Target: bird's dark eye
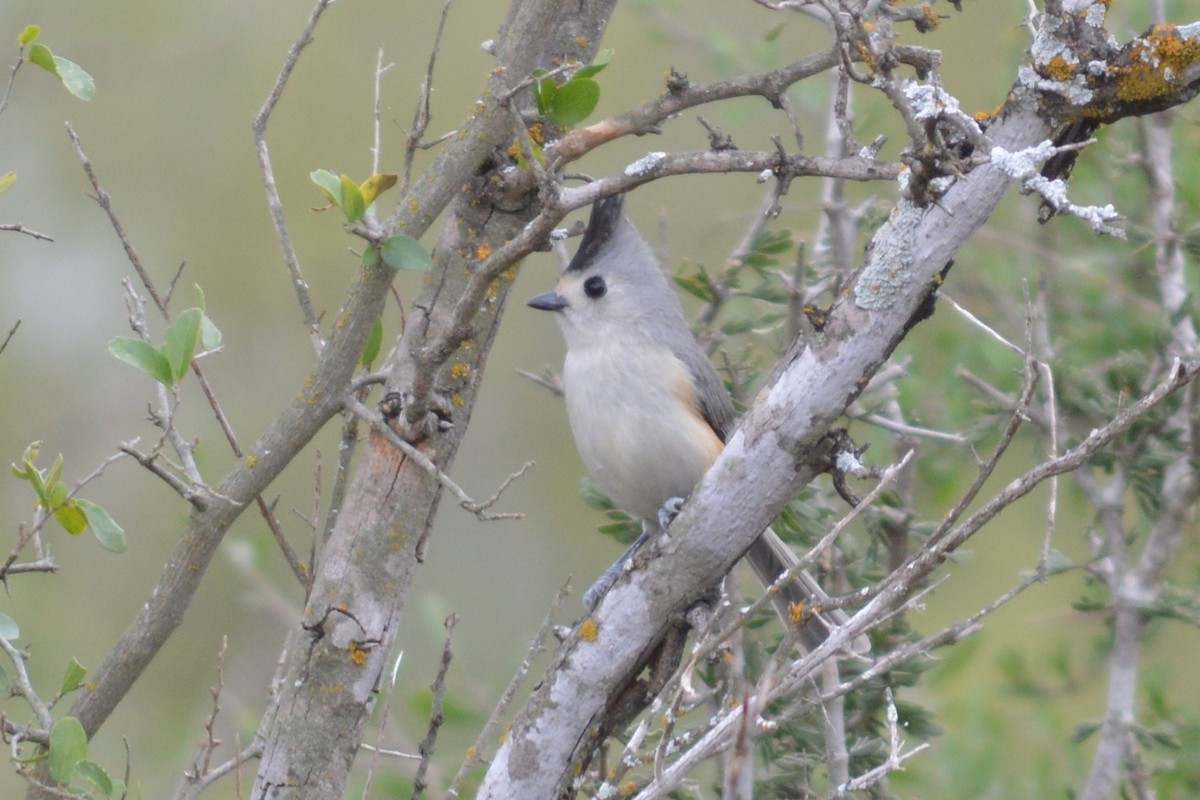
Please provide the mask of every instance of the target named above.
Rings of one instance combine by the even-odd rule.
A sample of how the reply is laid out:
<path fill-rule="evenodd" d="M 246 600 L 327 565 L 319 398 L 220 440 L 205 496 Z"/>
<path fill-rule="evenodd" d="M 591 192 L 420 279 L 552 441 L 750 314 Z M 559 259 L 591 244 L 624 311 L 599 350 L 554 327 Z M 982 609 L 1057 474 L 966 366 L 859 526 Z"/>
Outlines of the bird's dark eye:
<path fill-rule="evenodd" d="M 583 285 L 585 293 L 589 298 L 596 299 L 602 297 L 606 293 L 607 289 L 604 279 L 599 276 L 592 276 L 587 279 Z"/>

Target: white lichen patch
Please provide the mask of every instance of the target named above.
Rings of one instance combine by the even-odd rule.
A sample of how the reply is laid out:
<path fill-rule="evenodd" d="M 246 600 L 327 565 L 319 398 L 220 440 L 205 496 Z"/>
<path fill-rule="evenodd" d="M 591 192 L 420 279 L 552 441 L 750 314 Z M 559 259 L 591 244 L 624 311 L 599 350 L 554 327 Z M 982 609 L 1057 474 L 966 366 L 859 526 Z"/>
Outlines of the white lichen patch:
<path fill-rule="evenodd" d="M 874 237 L 872 249 L 855 288 L 855 302 L 858 307 L 867 310 L 882 310 L 888 308 L 895 302 L 898 295 L 912 280 L 913 253 L 916 229 L 922 217 L 922 210 L 909 201 L 901 200 L 889 218 Z"/>
<path fill-rule="evenodd" d="M 1124 232 L 1108 224 L 1121 218 L 1111 203 L 1101 206 L 1079 206 L 1069 200 L 1067 183 L 1060 179 L 1050 179 L 1040 174 L 1041 165 L 1059 151 L 1047 140 L 1029 148 L 1011 152 L 1000 146 L 994 147 L 991 152 L 991 163 L 1019 182 L 1023 191 L 1037 194 L 1057 212 L 1077 217 L 1087 222 L 1096 233 L 1125 238 Z"/>
<path fill-rule="evenodd" d="M 1090 102 L 1093 96 L 1093 92 L 1087 85 L 1086 78 L 1080 74 L 1075 74 L 1070 81 L 1058 80 L 1042 77 L 1032 68 L 1028 66 L 1020 66 L 1018 70 L 1018 82 L 1020 86 L 1030 90 L 1054 94 L 1061 96 L 1074 105 L 1085 105 Z"/>
<path fill-rule="evenodd" d="M 666 157 L 666 152 L 657 151 L 650 153 L 627 166 L 624 170 L 624 174 L 628 177 L 640 177 L 644 176 L 656 168 Z"/>

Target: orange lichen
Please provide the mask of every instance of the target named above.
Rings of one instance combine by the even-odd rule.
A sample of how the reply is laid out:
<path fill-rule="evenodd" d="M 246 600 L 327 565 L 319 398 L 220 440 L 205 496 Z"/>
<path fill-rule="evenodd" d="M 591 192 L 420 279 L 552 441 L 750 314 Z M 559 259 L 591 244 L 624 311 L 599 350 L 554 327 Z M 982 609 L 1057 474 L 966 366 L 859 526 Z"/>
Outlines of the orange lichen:
<path fill-rule="evenodd" d="M 487 244 L 483 244 L 476 248 L 475 254 L 476 260 L 483 261 L 491 255 L 493 249 Z"/>
<path fill-rule="evenodd" d="M 352 663 L 359 666 L 365 665 L 368 659 L 368 652 L 358 647 L 359 646 L 352 641 L 348 649 Z"/>
<path fill-rule="evenodd" d="M 449 372 L 451 379 L 456 380 L 463 380 L 469 378 L 471 374 L 471 369 L 469 365 L 463 362 L 457 362 L 451 365 Z"/>
<path fill-rule="evenodd" d="M 860 61 L 873 69 L 875 64 L 875 60 L 873 54 L 864 42 L 860 41 L 855 43 L 855 50 Z"/>
<path fill-rule="evenodd" d="M 790 621 L 794 624 L 798 624 L 805 619 L 807 612 L 807 604 L 802 602 L 798 602 L 789 605 L 788 610 Z"/>
<path fill-rule="evenodd" d="M 1175 90 L 1183 74 L 1200 60 L 1200 41 L 1195 38 L 1184 39 L 1174 24 L 1158 24 L 1144 37 L 1143 44 L 1134 47 L 1130 54 L 1130 65 L 1116 70 L 1118 76 L 1116 93 L 1119 100 L 1127 102 L 1143 101 L 1158 98 Z"/>
<path fill-rule="evenodd" d="M 1059 54 L 1051 58 L 1049 62 L 1042 65 L 1041 71 L 1043 75 L 1054 80 L 1063 81 L 1070 81 L 1074 76 L 1076 70 L 1075 65 L 1067 60 L 1063 55 Z"/>
<path fill-rule="evenodd" d="M 936 29 L 940 23 L 941 16 L 935 11 L 930 3 L 924 3 L 921 7 L 923 18 L 917 29 L 924 33 Z"/>
<path fill-rule="evenodd" d="M 598 638 L 598 625 L 591 619 L 587 619 L 580 625 L 580 636 L 584 641 L 593 642 Z"/>

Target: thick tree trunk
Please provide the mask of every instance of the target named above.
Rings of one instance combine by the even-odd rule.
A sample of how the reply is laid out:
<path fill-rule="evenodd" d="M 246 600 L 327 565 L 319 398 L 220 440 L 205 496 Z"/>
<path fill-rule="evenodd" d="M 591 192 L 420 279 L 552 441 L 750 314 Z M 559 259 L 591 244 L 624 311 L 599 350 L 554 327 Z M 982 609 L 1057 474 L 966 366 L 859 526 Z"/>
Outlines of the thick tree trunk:
<path fill-rule="evenodd" d="M 320 559 L 302 624 L 290 637 L 286 672 L 276 710 L 259 728 L 266 745 L 252 797 L 341 799 L 389 657 L 421 547 L 437 511 L 442 485 L 375 432 L 370 437 L 343 508 Z M 417 444 L 442 471 L 448 470 L 469 423 L 480 377 L 500 321 L 511 279 L 498 278 L 482 304 L 472 314 L 464 345 L 453 354 L 454 369 L 424 375 L 429 363 L 424 347 L 455 325 L 459 298 L 463 297 L 482 256 L 514 238 L 535 216 L 539 207 L 532 191 L 498 201 L 492 175 L 480 166 L 515 128 L 503 98 L 492 97 L 480 127 L 488 132 L 486 148 L 473 136 L 474 177 L 449 186 L 449 195 L 457 197 L 435 252 L 436 268 L 409 317 L 398 362 L 390 367 L 387 389 L 409 400 L 413 386 L 431 386 L 435 395 L 450 398 L 450 427 Z M 510 85 L 566 54 L 586 63 L 594 53 L 614 3 L 580 4 L 538 1 L 514 3 L 497 56 Z M 424 190 L 436 198 L 447 194 L 447 175 L 434 170 L 414 188 L 414 203 L 421 208 Z"/>

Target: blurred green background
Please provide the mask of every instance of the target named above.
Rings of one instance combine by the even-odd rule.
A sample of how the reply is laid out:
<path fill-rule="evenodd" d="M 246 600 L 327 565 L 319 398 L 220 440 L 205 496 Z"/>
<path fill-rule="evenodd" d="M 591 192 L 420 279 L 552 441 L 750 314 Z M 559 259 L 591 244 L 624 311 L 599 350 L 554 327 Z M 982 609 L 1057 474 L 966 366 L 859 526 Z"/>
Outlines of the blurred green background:
<path fill-rule="evenodd" d="M 141 258 L 162 286 L 185 261 L 178 302 L 190 306 L 192 283 L 203 286 L 209 314 L 224 333 L 224 349 L 204 366 L 240 438 L 248 445 L 302 384 L 313 358 L 267 212 L 249 126 L 312 7 L 310 2 L 110 3 L 13 0 L 0 5 L 0 55 L 11 65 L 23 26 L 40 23 L 46 45 L 90 71 L 99 89 L 90 104 L 71 98 L 51 77 L 27 65 L 18 76 L 9 109 L 0 118 L 0 171 L 17 170 L 20 183 L 0 198 L 0 222 L 22 222 L 55 238 L 53 244 L 10 233 L 0 235 L 0 334 L 20 318 L 20 329 L 0 360 L 0 458 L 15 462 L 29 441 L 43 440 L 43 466 L 62 451 L 69 484 L 88 473 L 120 443 L 141 436 L 143 449 L 156 439 L 145 412 L 155 393 L 150 380 L 108 356 L 107 340 L 129 333 L 120 280 L 133 272 L 88 187 L 63 125 L 74 124 Z M 558 268 L 553 256 L 540 253 L 524 265 L 453 477 L 480 498 L 529 458 L 538 466 L 508 491 L 501 507 L 527 513 L 525 521 L 481 523 L 447 501 L 407 606 L 399 684 L 384 744 L 412 751 L 419 740 L 446 614 L 457 613 L 451 713 L 433 783 L 447 777 L 522 655 L 554 592 L 570 574 L 584 587 L 618 554 L 618 546 L 594 532 L 603 519 L 579 500 L 580 466 L 559 400 L 515 373 L 560 364 L 562 346 L 550 320 L 523 307 L 523 299 L 552 285 Z M 932 706 L 947 732 L 895 782 L 909 797 L 1018 797 L 1022 787 L 1079 785 L 1090 751 L 1067 741 L 1074 725 L 1102 714 L 1105 674 L 1094 647 L 1103 623 L 1068 610 L 1082 584 L 1066 576 L 1035 589 L 997 614 L 913 700 Z M 369 172 L 376 48 L 385 46 L 383 171 L 396 171 L 442 3 L 347 0 L 326 13 L 271 122 L 268 140 L 292 235 L 318 310 L 334 314 L 357 265 L 336 216 L 309 211 L 324 202 L 307 175 L 319 167 L 364 178 Z M 227 636 L 218 759 L 231 755 L 234 736 L 252 736 L 283 640 L 302 599 L 256 513 L 250 511 L 235 525 L 182 626 L 93 744 L 93 757 L 119 776 L 129 744 L 136 797 L 168 797 L 194 755 L 216 677 L 218 651 Z M 60 574 L 15 578 L 0 610 L 19 620 L 36 685 L 51 695 L 71 657 L 93 669 L 146 597 L 187 516 L 184 504 L 152 477 L 128 461 L 115 464 L 83 493 L 106 507 L 129 532 L 130 552 L 119 557 L 53 530 L 46 536 Z M 784 63 L 826 43 L 819 26 L 742 1 L 622 3 L 605 38 L 617 54 L 604 76 L 599 115 L 614 114 L 659 92 L 671 65 L 698 81 Z M 676 179 L 641 188 L 627 206 L 644 233 L 664 244 L 672 262 L 720 266 L 759 207 L 763 190 L 749 175 Z M 945 86 L 972 112 L 1000 104 L 1029 37 L 1019 25 L 1025 4 L 971 4 L 927 38 L 903 28 L 900 40 L 943 50 Z M 973 542 L 912 622 L 927 633 L 979 607 L 1013 584 L 1041 551 L 1045 491 L 1022 503 Z M 431 135 L 454 128 L 464 116 L 493 64 L 478 44 L 496 35 L 506 2 L 455 3 L 436 71 Z M 949 288 L 961 300 L 991 308 L 1021 301 L 1015 277 L 1036 274 L 1036 250 L 1008 248 L 1034 212 L 1031 200 L 1011 197 L 995 223 L 960 255 Z M 927 375 L 946 382 L 965 339 L 984 351 L 962 319 L 944 310 L 904 344 L 915 376 L 901 388 L 919 403 Z M 295 542 L 306 551 L 318 449 L 328 488 L 338 433 L 332 426 L 269 492 Z M 707 135 L 690 112 L 656 138 L 621 141 L 577 165 L 590 174 L 609 174 L 651 149 L 703 149 Z M 758 99 L 698 111 L 748 149 L 771 149 L 771 133 L 786 133 L 785 120 Z M 1196 678 L 1174 672 L 1200 658 L 1196 637 L 1160 636 L 1146 659 L 1176 701 L 1196 715 Z M 193 384 L 180 407 L 180 430 L 199 439 L 201 466 L 215 481 L 232 458 Z M 819 186 L 794 183 L 779 223 L 804 240 L 815 230 Z M 824 146 L 826 80 L 795 90 L 810 155 Z M 33 508 L 28 484 L 0 479 L 0 550 Z M 1080 558 L 1088 516 L 1064 514 L 1055 546 Z M 921 499 L 929 518 L 939 519 L 961 479 L 951 471 Z M 857 116 L 863 142 L 889 129 L 888 108 L 865 102 Z M 373 797 L 402 782 L 412 765 L 383 761 Z M 1057 703 L 1019 689 L 1022 668 L 1042 677 Z M 1020 364 L 998 350 L 979 356 L 1007 376 Z M 995 485 L 1015 474 L 1037 451 L 1027 442 Z M 0 768 L 0 797 L 19 797 L 23 784 Z M 405 301 L 415 295 L 420 277 L 401 274 L 395 288 Z M 20 702 L 7 700 L 0 709 L 20 722 L 27 714 Z M 389 337 L 402 324 L 394 304 L 384 319 Z M 228 778 L 205 796 L 236 797 Z M 1104 242 L 1116 259 L 1128 257 L 1131 245 Z"/>

